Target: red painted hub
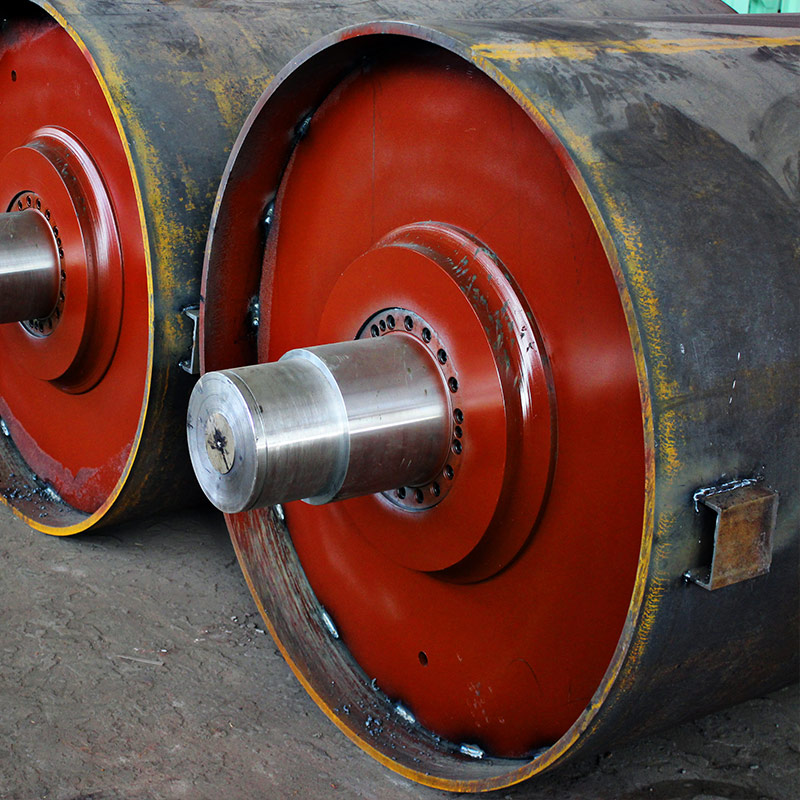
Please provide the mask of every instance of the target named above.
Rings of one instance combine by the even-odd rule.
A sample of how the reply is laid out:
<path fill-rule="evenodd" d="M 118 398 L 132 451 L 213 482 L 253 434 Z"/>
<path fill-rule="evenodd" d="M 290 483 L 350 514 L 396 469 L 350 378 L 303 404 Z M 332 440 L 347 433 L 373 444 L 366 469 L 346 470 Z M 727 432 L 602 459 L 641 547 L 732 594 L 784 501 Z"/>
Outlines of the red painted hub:
<path fill-rule="evenodd" d="M 463 416 L 459 472 L 447 497 L 421 512 L 406 511 L 376 495 L 324 506 L 288 503 L 284 516 L 295 550 L 262 551 L 272 519 L 268 510 L 229 517 L 229 526 L 246 575 L 268 617 L 282 620 L 292 582 L 274 565 L 300 563 L 313 590 L 364 673 L 437 735 L 455 742 L 475 743 L 496 755 L 521 756 L 558 739 L 585 709 L 610 662 L 626 617 L 635 578 L 643 523 L 644 449 L 637 377 L 626 320 L 602 243 L 565 167 L 535 124 L 501 88 L 456 57 L 432 50 L 374 59 L 344 80 L 316 110 L 283 175 L 263 268 L 259 360 L 275 360 L 291 348 L 355 338 L 366 320 L 387 309 L 409 309 L 429 323 L 451 360 L 459 389 L 450 397 Z M 320 634 L 309 630 L 306 645 L 286 647 L 320 700 L 348 682 L 339 674 L 319 677 L 308 654 Z M 337 705 L 329 711 L 369 746 L 383 747 Z M 229 330 L 205 346 L 211 364 L 234 333 Z M 226 241 L 252 235 L 226 217 Z M 242 201 L 246 185 L 230 180 L 226 190 Z M 236 284 L 237 262 L 226 262 L 226 283 Z M 293 642 L 291 623 L 276 625 Z M 264 151 L 247 150 L 257 162 Z"/>
<path fill-rule="evenodd" d="M 4 34 L 4 47 L 0 60 L 0 87 L 5 118 L 14 122 L 0 128 L 0 209 L 12 213 L 23 208 L 35 208 L 48 220 L 58 241 L 61 270 L 60 300 L 48 318 L 0 325 L 0 348 L 5 355 L 0 381 L 0 412 L 13 441 L 30 468 L 74 508 L 92 514 L 114 494 L 124 476 L 146 398 L 149 340 L 149 299 L 139 211 L 126 153 L 113 115 L 93 67 L 66 31 L 50 20 L 14 20 Z M 39 527 L 58 526 L 57 518 L 31 521 Z"/>
<path fill-rule="evenodd" d="M 112 208 L 102 180 L 89 155 L 71 135 L 57 128 L 44 128 L 35 132 L 29 141 L 8 153 L 0 163 L 0 206 L 11 212 L 29 207 L 36 208 L 49 222 L 56 237 L 61 265 L 61 288 L 59 302 L 54 312 L 45 320 L 33 320 L 22 325 L 7 325 L 2 332 L 3 343 L 27 372 L 68 392 L 81 393 L 92 389 L 104 376 L 113 355 L 119 334 L 122 308 L 122 264 L 117 230 Z"/>
<path fill-rule="evenodd" d="M 413 308 L 436 332 L 444 358 L 453 409 L 461 420 L 440 483 L 453 483 L 446 502 L 410 519 L 406 514 L 392 514 L 379 496 L 362 497 L 348 503 L 350 522 L 371 543 L 399 565 L 428 572 L 446 571 L 447 577 L 458 580 L 479 580 L 502 569 L 518 551 L 528 537 L 549 484 L 552 444 L 549 384 L 530 311 L 522 303 L 503 267 L 487 247 L 456 228 L 442 224 L 423 223 L 406 226 L 391 233 L 348 266 L 330 290 L 317 333 L 320 343 L 356 338 L 369 308 Z M 509 502 L 524 486 L 523 499 Z"/>

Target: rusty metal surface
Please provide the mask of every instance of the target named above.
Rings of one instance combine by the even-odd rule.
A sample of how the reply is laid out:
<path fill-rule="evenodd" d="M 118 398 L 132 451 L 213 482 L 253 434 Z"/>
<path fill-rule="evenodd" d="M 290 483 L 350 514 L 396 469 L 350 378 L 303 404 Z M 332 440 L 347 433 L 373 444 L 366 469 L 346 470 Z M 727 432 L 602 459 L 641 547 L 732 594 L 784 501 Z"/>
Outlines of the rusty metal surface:
<path fill-rule="evenodd" d="M 734 487 L 695 493 L 696 504 L 700 503 L 715 512 L 710 563 L 687 571 L 687 577 L 705 589 L 714 590 L 769 573 L 772 556 L 772 542 L 776 521 L 779 501 L 778 494 L 770 489 L 756 483 L 748 483 Z"/>
<path fill-rule="evenodd" d="M 374 25 L 326 40 L 292 64 L 258 109 L 275 107 L 269 143 L 290 142 L 294 125 L 319 103 L 339 75 L 390 36 L 429 41 L 474 63 L 516 99 L 546 136 L 568 170 L 601 236 L 626 314 L 639 381 L 647 466 L 639 569 L 618 649 L 586 710 L 561 738 L 526 762 L 492 759 L 470 761 L 419 736 L 410 744 L 403 725 L 396 729 L 404 754 L 356 729 L 337 709 L 347 695 L 373 718 L 391 716 L 391 702 L 371 692 L 341 643 L 331 642 L 319 625 L 319 607 L 294 554 L 283 520 L 244 515 L 228 520 L 250 586 L 302 683 L 348 735 L 381 762 L 423 783 L 457 790 L 498 788 L 643 731 L 709 711 L 797 679 L 798 669 L 798 392 L 799 367 L 797 313 L 800 230 L 798 164 L 800 41 L 797 18 L 783 18 L 777 25 L 715 21 L 548 21 L 467 22 L 433 26 Z M 703 530 L 692 500 L 696 487 L 722 484 L 754 475 L 780 495 L 770 572 L 715 592 L 701 592 L 684 578 L 686 567 L 703 559 Z M 226 359 L 249 358 L 246 340 L 224 339 L 225 321 L 206 297 L 205 366 L 224 367 Z M 231 231 L 218 219 L 217 233 L 224 244 Z M 276 184 L 281 162 L 276 162 L 265 196 Z"/>

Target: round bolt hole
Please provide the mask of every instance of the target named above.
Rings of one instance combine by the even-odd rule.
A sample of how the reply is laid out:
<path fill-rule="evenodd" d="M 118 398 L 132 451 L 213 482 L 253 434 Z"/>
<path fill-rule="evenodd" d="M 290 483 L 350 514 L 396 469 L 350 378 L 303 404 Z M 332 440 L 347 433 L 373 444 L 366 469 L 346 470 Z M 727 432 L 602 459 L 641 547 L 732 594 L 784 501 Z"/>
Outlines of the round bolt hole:
<path fill-rule="evenodd" d="M 456 423 L 461 424 L 464 418 L 462 410 L 459 408 L 454 409 L 454 418 Z"/>
<path fill-rule="evenodd" d="M 441 493 L 441 489 L 438 483 L 434 482 L 431 486 L 430 489 L 431 493 L 434 497 L 438 497 Z"/>
<path fill-rule="evenodd" d="M 423 666 L 427 666 L 428 664 L 428 659 L 427 655 L 424 651 L 420 651 L 418 654 L 418 658 L 421 665 Z"/>
<path fill-rule="evenodd" d="M 379 330 L 377 325 L 372 325 L 370 331 L 372 337 L 376 337 L 379 336 Z"/>
<path fill-rule="evenodd" d="M 406 491 L 405 487 L 400 487 L 396 492 L 397 497 L 402 500 L 405 499 L 406 495 Z"/>
<path fill-rule="evenodd" d="M 415 499 L 418 504 L 420 504 L 424 502 L 424 495 L 423 490 L 419 488 L 415 490 Z"/>
<path fill-rule="evenodd" d="M 23 209 L 23 205 L 21 200 L 18 200 L 17 205 L 18 205 L 18 209 L 21 210 Z"/>
<path fill-rule="evenodd" d="M 12 82 L 16 82 L 17 78 L 17 74 L 15 70 L 12 70 L 11 73 L 11 78 Z"/>
<path fill-rule="evenodd" d="M 28 207 L 31 207 L 32 203 L 32 200 L 30 196 L 27 196 L 26 199 L 26 203 Z"/>
<path fill-rule="evenodd" d="M 37 198 L 36 203 L 37 210 L 41 210 L 41 200 Z"/>
<path fill-rule="evenodd" d="M 404 325 L 406 329 L 406 330 L 410 331 L 413 329 L 414 325 L 413 319 L 409 316 L 406 316 L 404 320 Z"/>
<path fill-rule="evenodd" d="M 441 364 L 445 364 L 447 360 L 447 354 L 445 350 L 443 349 L 439 349 L 437 355 L 438 360 Z"/>
<path fill-rule="evenodd" d="M 64 270 L 61 270 L 61 278 L 62 282 L 66 280 L 66 274 Z"/>
<path fill-rule="evenodd" d="M 458 387 L 459 385 L 457 379 L 454 377 L 450 377 L 448 380 L 448 384 L 450 391 L 454 393 L 458 391 Z"/>
<path fill-rule="evenodd" d="M 422 332 L 422 336 L 423 340 L 427 343 L 429 343 L 431 339 L 431 331 L 427 328 L 423 328 Z"/>
<path fill-rule="evenodd" d="M 444 476 L 449 480 L 453 479 L 454 473 L 453 467 L 448 464 L 445 467 L 443 471 Z"/>
<path fill-rule="evenodd" d="M 462 452 L 462 443 L 458 439 L 454 439 L 452 443 L 452 449 L 454 453 L 458 455 Z"/>
<path fill-rule="evenodd" d="M 49 221 L 51 217 L 51 214 L 49 209 L 46 209 L 45 212 L 45 218 Z"/>
<path fill-rule="evenodd" d="M 394 329 L 396 324 L 395 319 L 392 315 L 388 315 L 387 318 L 386 322 L 389 329 L 392 330 Z"/>
<path fill-rule="evenodd" d="M 57 239 L 59 236 L 59 232 L 57 227 L 54 227 L 53 230 L 54 235 Z"/>
<path fill-rule="evenodd" d="M 387 327 L 387 325 L 385 321 L 384 320 L 380 320 L 379 326 L 381 331 L 386 331 Z"/>
<path fill-rule="evenodd" d="M 461 427 L 459 426 L 455 426 L 454 433 L 456 437 L 456 438 L 461 439 L 463 435 L 463 431 Z"/>
<path fill-rule="evenodd" d="M 58 254 L 59 252 L 59 256 L 62 260 L 64 258 L 64 254 L 63 249 L 59 248 Z"/>

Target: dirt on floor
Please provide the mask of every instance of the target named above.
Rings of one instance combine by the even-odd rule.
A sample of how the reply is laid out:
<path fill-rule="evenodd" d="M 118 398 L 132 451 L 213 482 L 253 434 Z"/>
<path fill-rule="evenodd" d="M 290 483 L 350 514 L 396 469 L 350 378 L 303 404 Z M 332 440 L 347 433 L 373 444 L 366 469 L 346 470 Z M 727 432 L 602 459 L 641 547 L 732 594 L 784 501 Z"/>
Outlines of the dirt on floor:
<path fill-rule="evenodd" d="M 235 559 L 221 515 L 206 510 L 127 525 L 97 533 L 61 539 L 34 532 L 0 508 L 0 797 L 4 800 L 139 800 L 273 798 L 403 800 L 457 797 L 411 784 L 378 765 L 347 740 L 309 699 L 264 631 Z M 627 745 L 494 795 L 497 799 L 620 800 L 796 800 L 800 795 L 800 695 L 795 686 Z"/>

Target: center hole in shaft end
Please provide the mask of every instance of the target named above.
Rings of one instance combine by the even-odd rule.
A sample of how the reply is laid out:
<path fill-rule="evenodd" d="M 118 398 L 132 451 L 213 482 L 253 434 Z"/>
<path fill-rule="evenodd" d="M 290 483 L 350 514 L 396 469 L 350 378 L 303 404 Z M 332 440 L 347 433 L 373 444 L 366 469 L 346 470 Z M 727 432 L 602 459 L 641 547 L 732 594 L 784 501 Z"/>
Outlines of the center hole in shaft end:
<path fill-rule="evenodd" d="M 235 441 L 233 432 L 227 418 L 219 412 L 215 412 L 208 417 L 205 427 L 205 438 L 206 452 L 212 468 L 222 475 L 227 474 L 232 469 L 235 456 Z"/>

